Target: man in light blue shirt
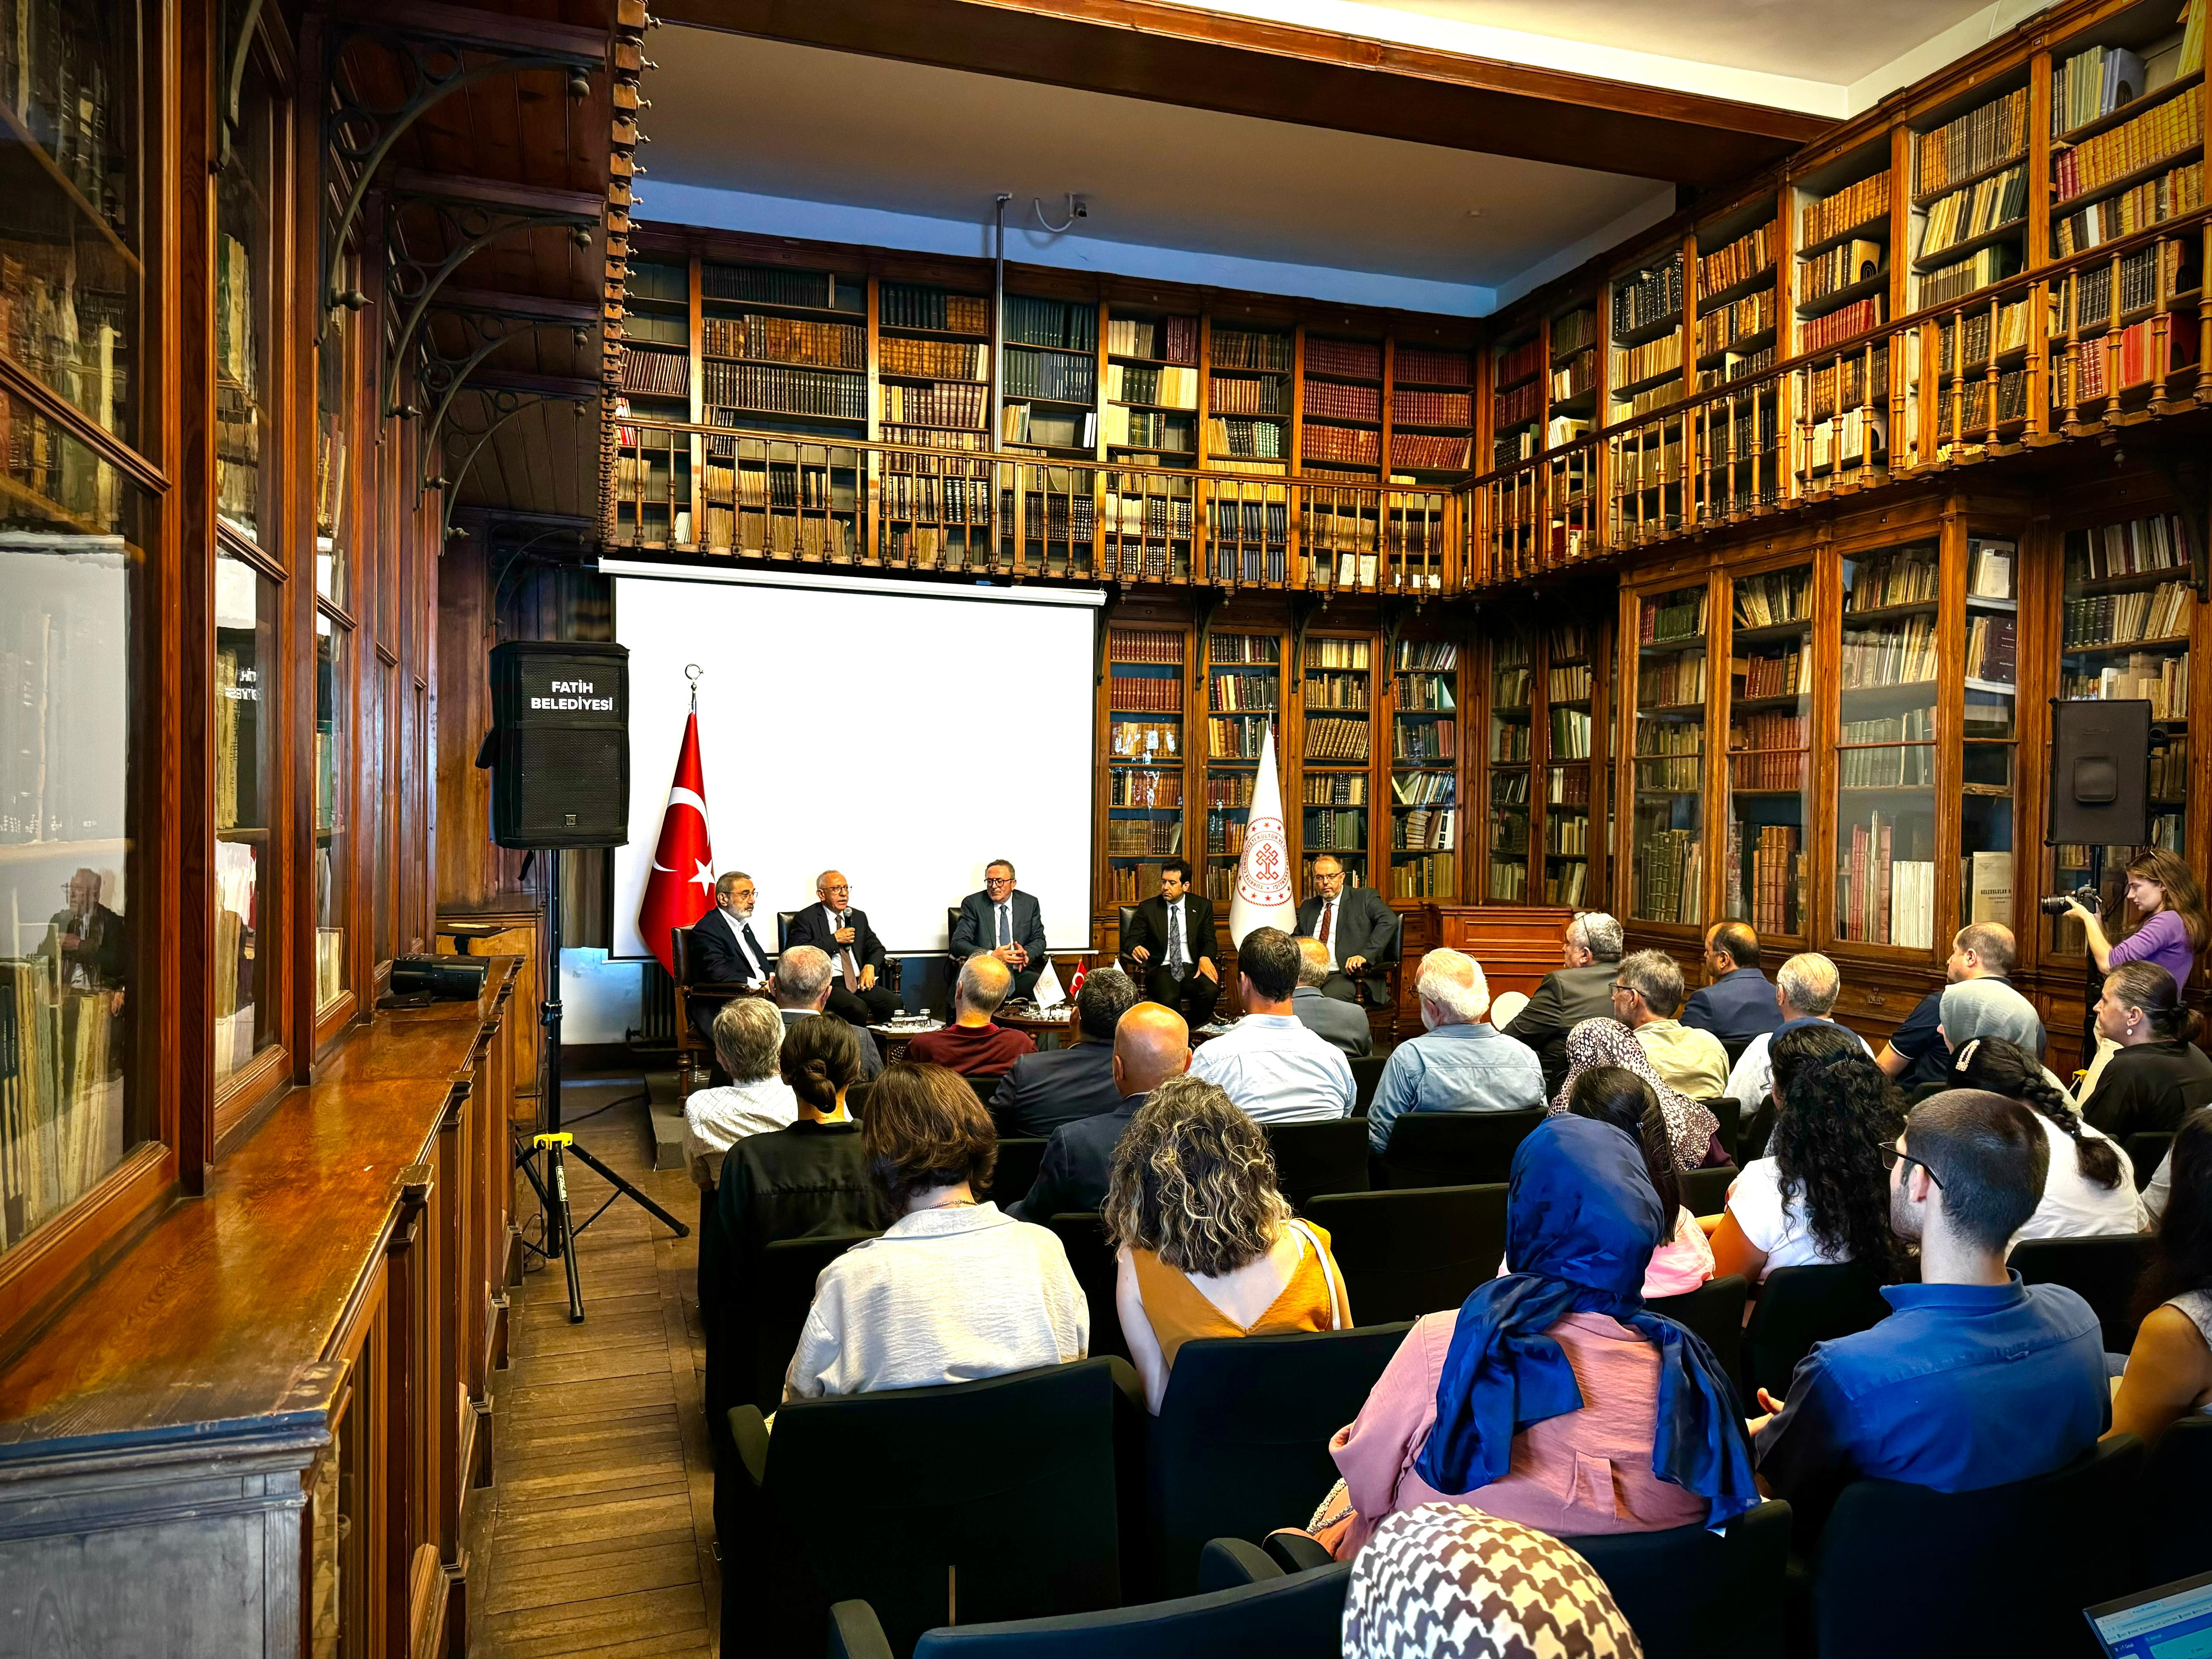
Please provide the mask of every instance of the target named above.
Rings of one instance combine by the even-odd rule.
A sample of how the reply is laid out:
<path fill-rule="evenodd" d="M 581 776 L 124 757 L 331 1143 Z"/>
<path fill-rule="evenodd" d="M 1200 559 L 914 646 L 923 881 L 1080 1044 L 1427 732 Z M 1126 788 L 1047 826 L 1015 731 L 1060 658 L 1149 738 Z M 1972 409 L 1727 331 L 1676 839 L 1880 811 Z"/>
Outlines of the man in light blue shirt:
<path fill-rule="evenodd" d="M 1484 1023 L 1492 1005 L 1486 976 L 1476 960 L 1454 950 L 1438 948 L 1425 954 L 1417 981 L 1425 1031 L 1394 1048 L 1379 1079 L 1369 1115 L 1370 1145 L 1378 1154 L 1385 1150 L 1395 1120 L 1407 1112 L 1524 1111 L 1545 1104 L 1542 1065 L 1534 1048 Z"/>
<path fill-rule="evenodd" d="M 1351 1115 L 1357 1095 L 1346 1055 L 1296 1018 L 1292 1000 L 1301 966 L 1297 941 L 1285 930 L 1262 927 L 1247 934 L 1237 957 L 1243 1017 L 1232 1029 L 1198 1047 L 1189 1073 L 1216 1084 L 1255 1121 L 1276 1123 L 1333 1120 Z"/>

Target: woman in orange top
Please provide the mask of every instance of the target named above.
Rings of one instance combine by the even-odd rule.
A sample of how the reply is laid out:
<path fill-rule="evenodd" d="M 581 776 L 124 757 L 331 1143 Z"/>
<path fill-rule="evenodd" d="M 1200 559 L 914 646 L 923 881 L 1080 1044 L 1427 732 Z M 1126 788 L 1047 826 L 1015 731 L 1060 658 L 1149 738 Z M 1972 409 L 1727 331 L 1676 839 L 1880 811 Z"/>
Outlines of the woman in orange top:
<path fill-rule="evenodd" d="M 1352 1318 L 1326 1231 L 1296 1218 L 1276 1184 L 1272 1155 L 1263 1131 L 1216 1085 L 1186 1073 L 1160 1084 L 1131 1119 L 1116 1147 L 1103 1213 L 1109 1237 L 1117 1249 L 1116 1308 L 1152 1413 L 1159 1413 L 1176 1353 L 1186 1340 L 1350 1328 Z"/>

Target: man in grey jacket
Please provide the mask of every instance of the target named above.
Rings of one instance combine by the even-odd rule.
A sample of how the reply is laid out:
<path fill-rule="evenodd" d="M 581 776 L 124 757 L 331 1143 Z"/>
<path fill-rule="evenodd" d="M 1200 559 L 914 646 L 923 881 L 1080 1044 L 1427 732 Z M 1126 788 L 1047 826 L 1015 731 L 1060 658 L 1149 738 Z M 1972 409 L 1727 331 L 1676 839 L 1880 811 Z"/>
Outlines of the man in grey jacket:
<path fill-rule="evenodd" d="M 1352 1057 L 1363 1057 L 1371 1054 L 1372 1038 L 1366 1014 L 1359 1005 L 1330 997 L 1321 988 L 1335 970 L 1327 947 L 1314 938 L 1299 939 L 1300 972 L 1292 999 L 1293 1012 L 1302 1024 Z"/>

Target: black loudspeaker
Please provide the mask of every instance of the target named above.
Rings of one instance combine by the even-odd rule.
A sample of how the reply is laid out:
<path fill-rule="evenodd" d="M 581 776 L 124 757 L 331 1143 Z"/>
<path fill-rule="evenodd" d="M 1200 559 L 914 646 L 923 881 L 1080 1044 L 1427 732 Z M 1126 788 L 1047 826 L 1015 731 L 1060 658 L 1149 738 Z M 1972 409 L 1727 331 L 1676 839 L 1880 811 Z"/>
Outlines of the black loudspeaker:
<path fill-rule="evenodd" d="M 627 647 L 611 644 L 513 641 L 496 646 L 489 655 L 494 726 L 477 760 L 492 769 L 491 832 L 495 844 L 514 849 L 618 847 L 628 841 L 629 771 Z"/>
<path fill-rule="evenodd" d="M 2149 836 L 2148 757 L 2152 739 L 2152 704 L 2147 701 L 2052 700 L 2048 842 L 2130 847 L 2145 844 Z"/>

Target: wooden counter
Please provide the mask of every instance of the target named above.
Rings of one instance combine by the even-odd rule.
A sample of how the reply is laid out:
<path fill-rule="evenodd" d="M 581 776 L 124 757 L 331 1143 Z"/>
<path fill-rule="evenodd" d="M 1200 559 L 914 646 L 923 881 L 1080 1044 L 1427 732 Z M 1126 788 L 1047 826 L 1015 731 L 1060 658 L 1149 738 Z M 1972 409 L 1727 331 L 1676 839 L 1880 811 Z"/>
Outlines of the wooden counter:
<path fill-rule="evenodd" d="M 0 1585 L 60 1651 L 311 1655 L 343 1651 L 427 1656 L 459 1638 L 468 1565 L 459 1547 L 467 1492 L 489 1477 L 489 1379 L 500 1357 L 513 1239 L 508 1118 L 514 1085 L 513 958 L 495 957 L 479 1000 L 377 1015 L 210 1175 L 205 1196 L 176 1203 L 0 1371 Z"/>

